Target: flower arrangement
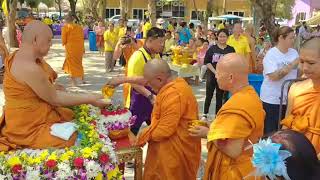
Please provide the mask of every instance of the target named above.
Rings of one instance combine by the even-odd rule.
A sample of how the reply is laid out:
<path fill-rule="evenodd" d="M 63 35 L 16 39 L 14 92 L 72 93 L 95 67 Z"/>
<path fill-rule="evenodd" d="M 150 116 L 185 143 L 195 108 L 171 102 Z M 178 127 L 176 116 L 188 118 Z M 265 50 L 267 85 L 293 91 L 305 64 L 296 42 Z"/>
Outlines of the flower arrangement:
<path fill-rule="evenodd" d="M 286 180 L 290 180 L 290 177 L 288 176 L 286 164 L 286 159 L 293 155 L 289 152 L 290 151 L 280 149 L 282 145 L 281 144 L 273 143 L 271 139 L 272 138 L 269 138 L 265 140 L 260 140 L 258 143 L 253 145 L 253 152 L 252 163 L 256 170 L 250 174 L 252 175 L 265 177 L 269 177 L 267 178 L 273 180 L 279 179 L 276 177 L 282 177 Z"/>
<path fill-rule="evenodd" d="M 32 150 L 28 149 L 13 151 L 6 154 L 3 152 L 0 153 L 0 179 L 17 180 L 25 179 L 36 180 L 44 179 L 71 180 L 103 179 L 107 178 L 116 180 L 123 178 L 117 166 L 117 158 L 111 141 L 107 136 L 103 137 L 99 137 L 99 134 L 96 130 L 95 111 L 91 110 L 90 106 L 86 105 L 82 105 L 73 108 L 76 115 L 75 117 L 79 135 L 77 141 L 77 145 L 69 148 L 61 149 Z"/>
<path fill-rule="evenodd" d="M 105 136 L 108 134 L 111 139 L 118 139 L 128 135 L 129 129 L 135 122 L 136 120 L 136 116 L 132 116 L 131 112 L 127 109 L 119 105 L 113 105 L 101 110 L 101 113 L 99 117 L 98 126 L 97 124 L 100 133 Z"/>

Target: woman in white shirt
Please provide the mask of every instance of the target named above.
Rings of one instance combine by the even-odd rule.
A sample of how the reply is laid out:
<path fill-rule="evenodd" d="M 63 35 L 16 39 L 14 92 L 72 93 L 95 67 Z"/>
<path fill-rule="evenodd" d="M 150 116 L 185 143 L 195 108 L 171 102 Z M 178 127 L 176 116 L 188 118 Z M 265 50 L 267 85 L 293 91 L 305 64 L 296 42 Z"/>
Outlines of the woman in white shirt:
<path fill-rule="evenodd" d="M 293 79 L 297 78 L 297 68 L 299 61 L 299 56 L 297 51 L 292 48 L 294 43 L 295 38 L 295 34 L 293 29 L 289 27 L 285 26 L 278 29 L 275 36 L 275 40 L 277 45 L 269 50 L 264 58 L 263 63 L 264 72 L 263 70 L 264 80 L 261 87 L 261 92 L 260 97 L 263 102 L 263 106 L 266 113 L 264 132 L 265 134 L 270 133 L 277 130 L 279 121 L 280 95 L 281 97 L 281 87 L 284 81 L 289 79 Z M 286 106 L 287 105 L 283 105 L 282 110 L 283 118 L 285 114 Z M 287 88 L 285 88 L 284 97 L 285 99 L 287 96 Z"/>

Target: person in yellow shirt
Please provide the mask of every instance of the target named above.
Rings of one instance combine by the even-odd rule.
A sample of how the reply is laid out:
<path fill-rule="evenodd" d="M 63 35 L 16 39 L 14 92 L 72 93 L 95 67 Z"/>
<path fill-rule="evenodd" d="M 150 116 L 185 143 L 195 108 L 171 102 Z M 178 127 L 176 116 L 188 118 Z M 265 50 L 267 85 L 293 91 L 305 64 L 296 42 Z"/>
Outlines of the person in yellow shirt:
<path fill-rule="evenodd" d="M 145 24 L 143 26 L 143 38 L 146 39 L 147 38 L 147 34 L 150 29 L 152 28 L 152 24 L 150 22 L 148 18 L 147 17 Z"/>
<path fill-rule="evenodd" d="M 105 64 L 106 72 L 110 72 L 113 71 L 115 62 L 114 62 L 113 58 L 113 54 L 116 44 L 117 44 L 118 36 L 114 29 L 114 24 L 110 22 L 108 30 L 104 33 L 104 39 L 105 45 L 104 43 L 105 51 Z"/>
<path fill-rule="evenodd" d="M 223 22 L 222 20 L 218 26 L 218 30 L 225 29 L 225 27 L 223 23 Z"/>
<path fill-rule="evenodd" d="M 163 52 L 164 43 L 165 39 L 163 30 L 156 27 L 152 27 L 147 34 L 147 39 L 146 39 L 143 47 L 136 51 L 134 53 L 130 58 L 128 64 L 128 69 L 127 76 L 130 77 L 143 76 L 144 68 L 145 64 L 149 61 L 154 58 L 160 58 L 159 53 Z M 129 92 L 126 103 L 126 107 L 128 107 L 132 113 L 132 114 L 137 116 L 137 120 L 131 128 L 132 133 L 136 136 L 143 122 L 150 124 L 151 114 L 153 108 L 153 104 L 155 99 L 155 94 L 150 87 L 131 84 Z"/>
<path fill-rule="evenodd" d="M 118 24 L 119 25 L 115 28 L 114 32 L 115 31 L 118 37 L 118 41 L 121 37 L 124 37 L 126 33 L 127 29 L 126 24 L 126 20 L 122 19 L 119 19 Z"/>
<path fill-rule="evenodd" d="M 177 45 L 177 44 L 173 36 L 172 35 L 171 31 L 166 31 L 165 36 L 165 43 L 164 54 L 172 53 L 171 52 L 171 48 L 176 45 Z"/>
<path fill-rule="evenodd" d="M 174 32 L 175 28 L 174 30 L 173 22 L 171 21 L 169 21 L 169 24 L 167 28 L 169 30 L 167 31 Z"/>
<path fill-rule="evenodd" d="M 243 31 L 240 23 L 238 22 L 234 24 L 233 31 L 233 35 L 229 36 L 227 43 L 228 45 L 233 47 L 238 54 L 245 56 L 246 59 L 249 65 L 249 56 L 251 52 L 250 45 L 248 40 L 247 37 L 241 34 Z"/>

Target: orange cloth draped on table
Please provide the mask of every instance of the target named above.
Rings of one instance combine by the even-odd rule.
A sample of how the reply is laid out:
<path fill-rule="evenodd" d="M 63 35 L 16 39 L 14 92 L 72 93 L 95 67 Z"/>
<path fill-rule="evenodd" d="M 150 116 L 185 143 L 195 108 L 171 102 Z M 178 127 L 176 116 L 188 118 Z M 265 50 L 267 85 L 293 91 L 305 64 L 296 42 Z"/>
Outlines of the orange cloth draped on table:
<path fill-rule="evenodd" d="M 198 109 L 197 102 L 189 85 L 183 79 L 178 78 L 164 86 L 157 95 L 152 114 L 151 125 L 142 131 L 142 132 L 138 137 L 138 145 L 143 145 L 148 142 L 148 148 L 144 171 L 144 180 L 195 180 L 200 161 L 201 147 L 201 139 L 189 136 L 188 127 L 188 123 L 193 120 L 198 119 Z"/>
<path fill-rule="evenodd" d="M 124 57 L 126 61 L 125 70 L 125 74 L 127 77 L 127 74 L 128 62 L 131 56 L 134 52 L 142 47 L 143 47 L 144 41 L 142 40 L 137 40 L 137 48 L 130 46 L 129 47 L 124 49 L 123 52 Z M 130 84 L 126 83 L 124 84 L 123 85 L 123 95 L 124 99 L 125 101 L 126 99 L 127 99 L 130 88 Z M 125 103 L 123 104 L 126 104 L 126 101 L 123 102 Z"/>
<path fill-rule="evenodd" d="M 17 81 L 10 71 L 15 54 L 13 53 L 6 59 L 5 66 L 5 73 L 3 86 L 5 97 L 5 101 L 4 112 L 0 120 L 0 151 L 6 151 L 21 148 L 31 148 L 38 149 L 54 147 L 59 148 L 72 146 L 74 143 L 76 138 L 76 134 L 74 134 L 69 141 L 65 141 L 50 134 L 50 127 L 55 123 L 71 121 L 73 117 L 73 113 L 72 110 L 65 108 L 53 106 L 44 101 L 27 85 Z M 48 81 L 53 82 L 57 76 L 50 66 L 44 60 L 39 60 L 38 63 L 48 75 Z"/>
<path fill-rule="evenodd" d="M 253 143 L 257 142 L 263 134 L 263 130 L 265 114 L 263 107 L 258 95 L 252 87 L 248 86 L 231 96 L 231 98 L 226 102 L 218 113 L 216 118 L 211 125 L 208 135 L 208 156 L 204 180 L 241 180 L 252 172 L 254 171 L 251 161 L 252 153 L 253 153 L 252 148 L 248 150 L 244 150 L 240 156 L 237 159 L 233 159 L 220 151 L 214 143 L 215 140 L 232 139 L 237 139 L 242 138 L 249 140 Z M 250 176 L 245 179 L 248 180 L 254 180 L 255 177 Z M 245 141 L 245 146 L 249 145 L 249 141 Z"/>
<path fill-rule="evenodd" d="M 317 153 L 320 153 L 320 88 L 314 89 L 313 85 L 311 80 L 304 80 L 306 81 L 296 83 L 291 86 L 290 91 L 290 97 L 293 97 L 292 109 L 289 115 L 282 121 L 282 125 L 288 128 L 299 132 L 304 134 L 308 138 L 315 148 Z"/>
<path fill-rule="evenodd" d="M 84 35 L 83 30 L 81 26 L 76 24 L 65 24 L 63 28 L 62 29 L 62 42 L 65 47 L 66 51 L 66 57 L 65 61 L 63 65 L 63 70 L 67 73 L 71 75 L 71 77 L 76 77 L 81 78 L 84 76 L 84 72 L 82 62 L 83 55 L 85 50 L 84 49 Z"/>

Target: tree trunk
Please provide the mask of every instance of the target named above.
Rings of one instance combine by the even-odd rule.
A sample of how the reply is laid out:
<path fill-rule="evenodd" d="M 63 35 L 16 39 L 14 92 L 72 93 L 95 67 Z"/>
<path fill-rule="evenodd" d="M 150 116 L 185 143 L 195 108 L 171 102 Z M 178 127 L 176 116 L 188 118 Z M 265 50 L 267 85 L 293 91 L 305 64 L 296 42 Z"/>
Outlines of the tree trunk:
<path fill-rule="evenodd" d="M 106 0 L 100 0 L 100 11 L 99 16 L 103 22 L 106 18 Z"/>
<path fill-rule="evenodd" d="M 193 0 L 193 2 L 194 8 L 196 12 L 197 20 L 199 20 L 199 14 L 196 4 L 195 0 Z"/>
<path fill-rule="evenodd" d="M 212 17 L 213 11 L 213 6 L 214 8 L 213 1 L 214 0 L 208 0 L 207 3 L 207 13 L 205 19 L 205 24 L 207 28 L 208 26 L 207 25 L 209 17 Z"/>
<path fill-rule="evenodd" d="M 252 0 L 253 5 L 256 7 L 256 12 L 261 12 L 261 19 L 263 23 L 264 23 L 268 33 L 271 38 L 272 43 L 274 46 L 274 41 L 273 37 L 276 29 L 275 22 L 275 16 L 276 4 L 276 0 Z"/>
<path fill-rule="evenodd" d="M 126 19 L 126 13 L 127 1 L 125 0 L 120 0 L 120 14 L 122 19 Z"/>
<path fill-rule="evenodd" d="M 70 7 L 71 11 L 71 15 L 73 15 L 77 20 L 78 18 L 76 16 L 76 6 L 77 0 L 69 0 Z"/>
<path fill-rule="evenodd" d="M 152 25 L 155 26 L 156 24 L 156 0 L 148 0 L 148 10 L 150 14 L 150 20 Z"/>
<path fill-rule="evenodd" d="M 59 14 L 59 18 L 63 17 L 62 16 L 62 13 L 61 0 L 55 0 L 55 2 L 58 6 Z"/>
<path fill-rule="evenodd" d="M 9 4 L 9 15 L 7 18 L 6 16 L 8 28 L 9 34 L 9 47 L 18 47 L 18 44 L 16 36 L 16 29 L 15 25 L 16 15 L 17 4 L 17 0 L 12 0 Z"/>

